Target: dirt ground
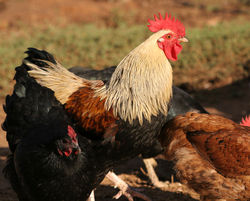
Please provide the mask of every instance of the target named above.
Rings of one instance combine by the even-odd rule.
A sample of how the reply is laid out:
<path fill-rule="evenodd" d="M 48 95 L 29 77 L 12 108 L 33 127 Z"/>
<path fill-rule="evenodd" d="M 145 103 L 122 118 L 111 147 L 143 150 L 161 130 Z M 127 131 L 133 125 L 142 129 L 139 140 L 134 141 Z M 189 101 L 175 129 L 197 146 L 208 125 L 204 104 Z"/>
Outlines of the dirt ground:
<path fill-rule="evenodd" d="M 158 1 L 148 0 L 142 2 L 138 0 L 75 0 L 70 1 L 66 0 L 46 0 L 42 1 L 32 0 L 0 0 L 0 30 L 5 31 L 13 31 L 20 28 L 20 24 L 28 23 L 32 26 L 50 20 L 51 23 L 57 23 L 62 26 L 72 22 L 80 23 L 95 22 L 111 26 L 115 26 L 115 22 L 114 18 L 118 15 L 124 17 L 129 23 L 140 22 L 145 22 L 146 16 L 150 16 L 154 13 L 170 10 L 180 16 L 180 20 L 191 26 L 197 26 L 214 25 L 224 20 L 229 20 L 242 17 L 249 18 L 246 8 L 236 3 L 231 5 L 226 1 L 218 8 L 214 7 L 207 10 L 201 2 L 199 5 L 192 3 L 197 1 L 186 1 L 182 0 L 172 1 Z M 174 201 L 181 200 L 186 201 L 199 200 L 199 196 L 176 180 L 174 172 L 171 168 L 171 163 L 158 158 L 157 173 L 162 181 L 170 181 L 168 187 L 160 189 L 153 187 L 146 176 L 141 169 L 145 168 L 140 158 L 136 158 L 122 165 L 114 170 L 118 174 L 133 187 L 144 188 L 144 193 L 156 201 L 162 201 L 167 200 Z M 243 115 L 250 114 L 250 78 L 208 91 L 197 91 L 192 93 L 209 112 L 223 115 L 234 120 L 238 123 Z M 114 189 L 109 181 L 104 180 L 96 190 L 96 200 L 111 201 L 118 189 Z M 0 172 L 0 201 L 16 201 L 17 199 L 14 193 L 8 183 Z M 0 128 L 0 171 L 4 166 L 8 153 L 7 143 L 5 139 L 5 134 Z M 0 107 L 0 123 L 4 120 L 4 113 Z M 126 15 L 127 9 L 131 10 L 130 14 Z M 127 200 L 123 196 L 120 200 Z M 3 105 L 3 100 L 0 100 L 0 104 Z"/>

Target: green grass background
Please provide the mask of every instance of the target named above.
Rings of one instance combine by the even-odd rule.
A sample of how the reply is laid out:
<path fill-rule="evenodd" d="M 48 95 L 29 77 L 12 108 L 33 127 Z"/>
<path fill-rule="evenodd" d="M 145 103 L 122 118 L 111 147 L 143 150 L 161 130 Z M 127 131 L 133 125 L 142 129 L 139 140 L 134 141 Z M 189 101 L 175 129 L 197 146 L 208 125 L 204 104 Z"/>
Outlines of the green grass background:
<path fill-rule="evenodd" d="M 63 27 L 49 26 L 45 28 L 41 27 L 29 27 L 25 26 L 15 32 L 6 33 L 0 33 L 0 97 L 4 97 L 10 90 L 12 86 L 10 83 L 14 74 L 14 68 L 21 64 L 22 60 L 25 56 L 24 51 L 29 47 L 34 47 L 47 50 L 55 56 L 65 67 L 69 67 L 77 65 L 93 67 L 99 69 L 118 64 L 121 59 L 130 51 L 147 38 L 151 33 L 145 25 L 135 25 L 131 26 L 121 23 L 118 27 L 112 28 L 98 27 L 94 25 L 79 25 L 74 24 Z M 174 82 L 178 85 L 188 83 L 196 89 L 200 89 L 207 88 L 209 83 L 231 82 L 249 76 L 250 71 L 249 67 L 250 53 L 250 22 L 242 21 L 241 24 L 234 22 L 219 24 L 213 27 L 206 27 L 202 29 L 187 28 L 187 36 L 189 43 L 183 44 L 183 50 L 180 54 L 177 62 L 172 62 L 174 73 Z"/>

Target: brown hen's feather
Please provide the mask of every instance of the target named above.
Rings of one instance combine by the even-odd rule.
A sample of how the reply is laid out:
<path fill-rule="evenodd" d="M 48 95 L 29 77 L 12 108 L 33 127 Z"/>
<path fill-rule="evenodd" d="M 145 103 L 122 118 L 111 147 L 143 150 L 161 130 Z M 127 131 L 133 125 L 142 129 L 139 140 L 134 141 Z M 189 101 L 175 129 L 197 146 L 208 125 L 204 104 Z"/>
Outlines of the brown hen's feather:
<path fill-rule="evenodd" d="M 194 135 L 188 135 L 188 140 L 192 143 L 202 156 L 207 158 L 216 169 L 225 176 L 233 177 L 239 175 L 250 175 L 250 163 L 249 159 L 250 153 L 250 139 L 249 130 L 242 128 L 237 128 L 237 130 L 227 131 L 221 130 L 216 132 L 207 134 L 207 133 L 198 132 Z M 242 133 L 239 135 L 238 133 Z"/>
<path fill-rule="evenodd" d="M 201 114 L 191 112 L 184 115 L 178 116 L 167 124 L 163 130 L 160 137 L 162 145 L 166 147 L 165 153 L 166 158 L 174 161 L 177 174 L 181 181 L 185 183 L 198 192 L 201 196 L 203 200 L 215 200 L 219 199 L 232 200 L 250 200 L 250 128 L 239 125 L 228 119 L 217 115 Z"/>

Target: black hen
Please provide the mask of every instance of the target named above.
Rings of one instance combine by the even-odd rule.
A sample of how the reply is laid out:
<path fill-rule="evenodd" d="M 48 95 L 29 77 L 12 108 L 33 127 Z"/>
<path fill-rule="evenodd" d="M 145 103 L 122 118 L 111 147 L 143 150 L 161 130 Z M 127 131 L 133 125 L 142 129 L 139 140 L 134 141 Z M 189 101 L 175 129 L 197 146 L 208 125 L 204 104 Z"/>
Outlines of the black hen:
<path fill-rule="evenodd" d="M 16 82 L 12 96 L 6 96 L 6 105 L 3 107 L 7 115 L 2 127 L 7 133 L 7 138 L 11 152 L 3 172 L 5 176 L 10 182 L 20 201 L 82 201 L 87 199 L 91 191 L 101 182 L 108 170 L 108 161 L 103 154 L 107 152 L 102 145 L 98 145 L 98 149 L 88 140 L 82 136 L 77 135 L 72 124 L 63 107 L 56 99 L 53 92 L 49 89 L 41 86 L 34 81 L 28 74 L 24 64 L 16 68 L 16 73 L 15 78 Z"/>

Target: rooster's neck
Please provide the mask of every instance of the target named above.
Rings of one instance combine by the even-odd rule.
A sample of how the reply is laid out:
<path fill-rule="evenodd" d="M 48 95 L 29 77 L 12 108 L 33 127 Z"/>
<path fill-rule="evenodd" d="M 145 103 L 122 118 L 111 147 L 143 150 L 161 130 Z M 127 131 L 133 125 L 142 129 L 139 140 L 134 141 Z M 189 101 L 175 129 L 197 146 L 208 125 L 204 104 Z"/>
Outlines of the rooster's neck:
<path fill-rule="evenodd" d="M 157 39 L 161 37 L 165 31 L 161 31 L 153 35 L 143 43 L 133 50 L 120 62 L 112 76 L 108 86 L 103 94 L 106 99 L 106 108 L 108 109 L 112 107 L 114 114 L 126 121 L 127 120 L 131 123 L 137 118 L 142 125 L 144 118 L 150 122 L 152 115 L 157 116 L 160 112 L 166 115 L 168 110 L 168 105 L 172 92 L 172 68 L 163 51 L 157 46 Z"/>

